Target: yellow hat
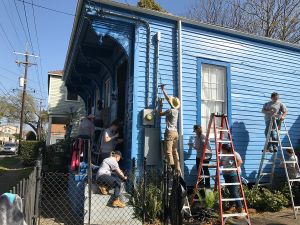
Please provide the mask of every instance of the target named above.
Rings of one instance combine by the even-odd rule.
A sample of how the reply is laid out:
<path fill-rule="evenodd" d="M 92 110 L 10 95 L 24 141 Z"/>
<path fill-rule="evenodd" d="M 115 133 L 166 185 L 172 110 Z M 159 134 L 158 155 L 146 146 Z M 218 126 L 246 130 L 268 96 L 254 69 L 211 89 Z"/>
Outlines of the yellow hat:
<path fill-rule="evenodd" d="M 180 102 L 179 98 L 175 97 L 170 97 L 170 104 L 172 108 L 176 109 L 180 108 L 181 103 Z"/>

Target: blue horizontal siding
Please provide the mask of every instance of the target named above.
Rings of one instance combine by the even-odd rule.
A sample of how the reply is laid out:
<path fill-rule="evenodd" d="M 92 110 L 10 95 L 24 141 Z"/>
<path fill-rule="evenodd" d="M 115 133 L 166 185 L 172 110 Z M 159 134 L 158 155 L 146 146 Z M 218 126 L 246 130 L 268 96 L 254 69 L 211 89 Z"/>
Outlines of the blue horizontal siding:
<path fill-rule="evenodd" d="M 236 150 L 240 153 L 244 161 L 241 174 L 254 183 L 265 140 L 264 133 L 265 128 L 263 115 L 261 111 L 262 105 L 270 99 L 270 93 L 276 91 L 281 94 L 281 98 L 289 110 L 286 120 L 294 146 L 298 143 L 300 136 L 300 107 L 298 103 L 300 96 L 300 53 L 290 50 L 226 35 L 210 32 L 183 23 L 182 38 L 182 75 L 183 91 L 182 95 L 183 107 L 183 138 L 185 161 L 184 170 L 188 184 L 191 185 L 195 179 L 196 173 L 195 162 L 196 152 L 190 148 L 189 144 L 194 136 L 192 129 L 197 120 L 197 115 L 201 113 L 197 111 L 197 93 L 201 90 L 197 90 L 197 58 L 220 61 L 230 64 L 231 81 L 231 130 Z M 155 38 L 156 33 L 160 31 L 161 35 L 159 61 L 160 82 L 167 84 L 166 89 L 169 95 L 177 95 L 177 36 L 176 23 L 168 20 L 144 16 L 151 26 L 150 73 L 150 102 L 153 103 L 155 98 Z M 146 30 L 143 25 L 137 25 L 136 30 L 134 56 L 134 67 L 133 122 L 132 126 L 133 132 L 132 145 L 136 158 L 140 159 L 139 166 L 143 156 L 144 140 L 144 127 L 142 123 L 142 111 L 146 105 L 146 55 L 147 43 Z M 165 123 L 164 118 L 161 122 L 161 132 L 165 130 Z M 122 10 L 118 13 L 131 14 Z M 164 104 L 165 111 L 168 104 Z"/>

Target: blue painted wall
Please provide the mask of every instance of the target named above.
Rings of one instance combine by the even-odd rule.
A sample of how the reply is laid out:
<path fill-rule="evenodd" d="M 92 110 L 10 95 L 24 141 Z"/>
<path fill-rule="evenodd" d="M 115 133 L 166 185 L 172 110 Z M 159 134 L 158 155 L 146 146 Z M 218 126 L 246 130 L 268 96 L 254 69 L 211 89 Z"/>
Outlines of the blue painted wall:
<path fill-rule="evenodd" d="M 281 100 L 287 105 L 289 112 L 286 121 L 290 128 L 290 132 L 294 145 L 298 143 L 300 136 L 300 106 L 298 102 L 300 95 L 299 83 L 300 79 L 300 52 L 278 47 L 271 44 L 264 44 L 257 41 L 251 41 L 231 35 L 226 35 L 216 32 L 205 31 L 193 25 L 182 23 L 183 91 L 183 109 L 185 165 L 185 175 L 190 184 L 196 175 L 195 160 L 196 152 L 188 148 L 193 133 L 192 127 L 197 121 L 197 117 L 201 109 L 197 104 L 200 90 L 200 73 L 197 69 L 201 63 L 198 59 L 224 62 L 228 67 L 228 72 L 230 76 L 228 91 L 231 99 L 230 107 L 232 133 L 236 150 L 241 153 L 244 163 L 241 174 L 254 182 L 265 139 L 264 134 L 264 120 L 261 111 L 262 105 L 270 99 L 270 94 L 274 91 L 280 93 Z M 178 79 L 177 64 L 177 34 L 176 21 L 165 19 L 144 14 L 140 14 L 108 6 L 102 4 L 102 7 L 123 14 L 143 18 L 149 22 L 151 29 L 151 51 L 150 84 L 152 109 L 155 96 L 155 79 L 154 75 L 155 63 L 155 44 L 154 37 L 159 30 L 161 33 L 159 63 L 161 82 L 167 84 L 166 89 L 170 95 L 178 95 L 177 84 Z M 146 30 L 144 25 L 131 21 L 135 24 L 133 66 L 133 101 L 132 124 L 132 157 L 142 158 L 144 145 L 144 128 L 142 124 L 142 111 L 146 105 Z M 165 123 L 162 119 L 161 129 L 163 133 L 165 127 Z"/>

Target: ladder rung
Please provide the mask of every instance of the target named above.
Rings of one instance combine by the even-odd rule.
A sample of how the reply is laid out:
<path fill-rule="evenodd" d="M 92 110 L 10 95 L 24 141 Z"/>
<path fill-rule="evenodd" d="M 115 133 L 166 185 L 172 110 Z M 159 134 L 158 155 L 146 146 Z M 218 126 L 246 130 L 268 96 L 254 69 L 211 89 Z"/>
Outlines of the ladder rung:
<path fill-rule="evenodd" d="M 242 185 L 240 183 L 220 183 L 221 186 L 229 186 Z"/>
<path fill-rule="evenodd" d="M 279 134 L 288 134 L 288 131 L 280 131 Z"/>
<path fill-rule="evenodd" d="M 229 132 L 227 129 L 219 128 L 216 129 L 220 132 Z"/>
<path fill-rule="evenodd" d="M 239 169 L 235 168 L 220 168 L 220 171 L 236 171 Z"/>
<path fill-rule="evenodd" d="M 263 183 L 261 184 L 256 185 L 258 186 L 270 186 L 272 184 L 270 183 Z"/>
<path fill-rule="evenodd" d="M 289 179 L 290 182 L 300 182 L 300 178 L 296 178 L 298 179 Z"/>
<path fill-rule="evenodd" d="M 261 173 L 260 175 L 262 176 L 267 175 L 271 175 L 271 173 Z"/>
<path fill-rule="evenodd" d="M 217 140 L 218 143 L 231 143 L 231 141 L 227 140 Z"/>
<path fill-rule="evenodd" d="M 293 151 L 293 147 L 280 147 L 284 150 L 285 149 L 292 149 Z"/>
<path fill-rule="evenodd" d="M 278 143 L 278 141 L 269 141 L 269 143 Z"/>
<path fill-rule="evenodd" d="M 233 158 L 234 154 L 219 154 L 219 157 L 228 156 L 232 156 Z"/>
<path fill-rule="evenodd" d="M 216 167 L 218 165 L 214 164 L 202 164 L 202 166 L 212 167 Z"/>
<path fill-rule="evenodd" d="M 296 161 L 285 161 L 284 163 L 288 164 L 292 163 L 296 163 Z"/>
<path fill-rule="evenodd" d="M 247 216 L 247 213 L 235 213 L 231 214 L 225 214 L 221 215 L 224 217 L 222 218 L 232 217 Z"/>
<path fill-rule="evenodd" d="M 297 209 L 300 209 L 300 206 L 296 206 L 293 208 Z"/>
<path fill-rule="evenodd" d="M 215 177 L 217 175 L 213 175 L 207 176 L 208 175 L 204 175 L 200 177 L 202 178 L 206 178 Z"/>
<path fill-rule="evenodd" d="M 263 164 L 273 164 L 273 162 L 263 162 Z"/>
<path fill-rule="evenodd" d="M 234 201 L 243 200 L 243 198 L 225 198 L 227 199 L 222 199 L 222 201 Z"/>

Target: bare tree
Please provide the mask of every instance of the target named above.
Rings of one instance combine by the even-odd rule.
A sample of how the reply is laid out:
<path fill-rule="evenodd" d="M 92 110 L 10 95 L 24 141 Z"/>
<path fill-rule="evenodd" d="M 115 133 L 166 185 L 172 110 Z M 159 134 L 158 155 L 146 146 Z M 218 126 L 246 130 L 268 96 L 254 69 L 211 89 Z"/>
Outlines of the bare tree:
<path fill-rule="evenodd" d="M 300 43 L 300 0 L 199 0 L 194 6 L 189 9 L 187 17 L 209 23 L 231 28 L 242 31 L 262 36 L 274 38 L 293 43 Z"/>

